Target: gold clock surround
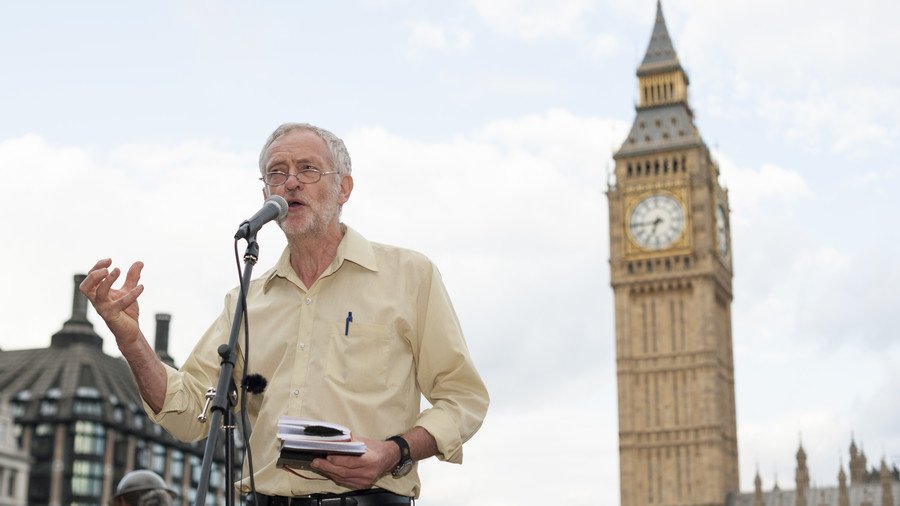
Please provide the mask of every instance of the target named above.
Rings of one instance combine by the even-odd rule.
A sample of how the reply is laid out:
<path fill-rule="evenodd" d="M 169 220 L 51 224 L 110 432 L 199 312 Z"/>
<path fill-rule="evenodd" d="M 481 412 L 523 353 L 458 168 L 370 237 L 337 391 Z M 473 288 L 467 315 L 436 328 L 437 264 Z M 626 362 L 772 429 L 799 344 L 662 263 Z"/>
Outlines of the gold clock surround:
<path fill-rule="evenodd" d="M 623 234 L 628 239 L 624 242 L 625 250 L 625 256 L 630 259 L 637 259 L 665 255 L 689 253 L 692 246 L 691 219 L 690 194 L 684 186 L 668 186 L 666 187 L 644 188 L 636 188 L 624 195 L 624 214 L 626 218 L 622 223 L 624 227 Z M 649 249 L 641 246 L 632 235 L 629 219 L 637 205 L 644 200 L 655 195 L 665 195 L 673 198 L 681 205 L 684 217 L 684 223 L 681 235 L 665 247 L 658 249 Z"/>

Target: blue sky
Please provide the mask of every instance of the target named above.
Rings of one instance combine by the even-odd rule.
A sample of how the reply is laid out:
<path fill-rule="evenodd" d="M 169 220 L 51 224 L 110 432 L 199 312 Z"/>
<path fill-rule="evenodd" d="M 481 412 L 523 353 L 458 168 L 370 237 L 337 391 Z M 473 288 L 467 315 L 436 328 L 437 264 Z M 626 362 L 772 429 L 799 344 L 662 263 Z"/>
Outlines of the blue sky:
<path fill-rule="evenodd" d="M 612 300 L 608 271 L 607 172 L 634 116 L 637 68 L 653 28 L 655 1 L 525 0 L 418 2 L 395 0 L 343 2 L 159 2 L 142 6 L 108 2 L 8 4 L 0 17 L 0 172 L 0 212 L 7 216 L 8 289 L 0 293 L 0 349 L 44 347 L 70 314 L 72 274 L 85 271 L 100 257 L 111 256 L 118 265 L 145 260 L 142 306 L 145 333 L 153 335 L 153 312 L 172 313 L 171 353 L 180 362 L 221 308 L 223 294 L 236 283 L 230 239 L 237 224 L 255 211 L 261 201 L 255 166 L 259 147 L 272 129 L 284 121 L 311 121 L 344 137 L 353 158 L 356 185 L 343 219 L 372 240 L 417 248 L 437 261 L 463 322 L 471 350 L 492 392 L 493 404 L 483 429 L 466 447 L 465 465 L 425 463 L 422 504 L 527 504 L 546 496 L 618 504 L 618 463 Z M 674 46 L 691 79 L 690 96 L 698 128 L 719 162 L 731 198 L 735 272 L 733 313 L 741 485 L 747 491 L 758 468 L 766 487 L 793 488 L 794 452 L 802 437 L 815 484 L 833 485 L 853 433 L 872 461 L 900 459 L 900 347 L 896 338 L 900 243 L 896 227 L 900 130 L 900 33 L 894 27 L 900 4 L 890 1 L 668 0 L 662 5 Z M 276 227 L 261 232 L 260 273 L 276 259 L 285 242 Z M 92 313 L 108 353 L 117 354 L 113 340 Z M 474 492 L 469 503 L 456 496 L 460 489 Z"/>

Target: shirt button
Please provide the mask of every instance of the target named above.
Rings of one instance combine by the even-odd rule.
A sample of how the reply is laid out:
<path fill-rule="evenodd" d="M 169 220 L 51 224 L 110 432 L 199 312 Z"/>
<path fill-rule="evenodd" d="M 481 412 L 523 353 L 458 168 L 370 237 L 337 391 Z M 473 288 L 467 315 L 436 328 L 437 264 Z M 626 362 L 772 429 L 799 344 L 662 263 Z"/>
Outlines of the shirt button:
<path fill-rule="evenodd" d="M 299 347 L 301 350 L 305 350 L 306 345 L 305 343 L 301 343 L 300 342 Z"/>
<path fill-rule="evenodd" d="M 294 397 L 299 396 L 300 392 L 300 390 L 299 389 L 295 389 L 293 392 Z"/>
<path fill-rule="evenodd" d="M 308 297 L 305 300 L 306 304 L 310 304 L 312 301 L 312 299 Z"/>

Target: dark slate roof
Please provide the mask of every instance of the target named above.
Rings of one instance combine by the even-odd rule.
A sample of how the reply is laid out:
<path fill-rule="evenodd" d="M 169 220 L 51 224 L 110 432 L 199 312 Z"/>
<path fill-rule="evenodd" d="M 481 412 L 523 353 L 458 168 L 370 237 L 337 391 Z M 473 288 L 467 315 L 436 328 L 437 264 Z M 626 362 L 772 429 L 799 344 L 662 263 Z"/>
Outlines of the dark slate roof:
<path fill-rule="evenodd" d="M 693 114 L 686 104 L 680 102 L 654 107 L 639 108 L 630 132 L 615 157 L 628 156 L 632 154 L 683 148 L 699 145 L 703 142 L 698 129 L 693 122 Z"/>
<path fill-rule="evenodd" d="M 102 349 L 103 340 L 95 331 L 87 316 L 88 301 L 78 288 L 85 275 L 79 274 L 74 276 L 72 315 L 52 337 L 49 348 L 0 351 L 0 394 L 23 408 L 25 412 L 17 418 L 17 422 L 32 423 L 54 420 L 90 419 L 112 425 L 125 426 L 137 431 L 143 431 L 146 424 L 135 419 L 145 417 L 137 387 L 129 367 L 123 358 L 106 355 Z M 162 344 L 167 345 L 168 315 L 160 315 L 157 320 L 164 324 Z M 50 413 L 41 413 L 43 401 L 51 401 L 56 405 Z M 82 409 L 85 403 L 94 404 L 90 409 Z"/>
<path fill-rule="evenodd" d="M 637 76 L 642 76 L 658 72 L 682 69 L 667 29 L 660 2 L 658 0 L 657 5 L 656 20 L 649 44 L 643 60 L 637 71 Z"/>
<path fill-rule="evenodd" d="M 55 399 L 58 405 L 57 413 L 51 417 L 61 419 L 84 418 L 83 414 L 73 413 L 75 398 L 99 400 L 103 410 L 97 419 L 112 424 L 119 424 L 114 418 L 113 410 L 116 406 L 124 408 L 128 417 L 143 413 L 136 386 L 127 363 L 123 359 L 106 356 L 98 346 L 78 342 L 65 345 L 55 344 L 48 348 L 7 351 L 0 353 L 0 389 L 9 399 L 25 401 L 26 411 L 17 421 L 46 420 L 47 416 L 40 416 L 40 399 Z"/>

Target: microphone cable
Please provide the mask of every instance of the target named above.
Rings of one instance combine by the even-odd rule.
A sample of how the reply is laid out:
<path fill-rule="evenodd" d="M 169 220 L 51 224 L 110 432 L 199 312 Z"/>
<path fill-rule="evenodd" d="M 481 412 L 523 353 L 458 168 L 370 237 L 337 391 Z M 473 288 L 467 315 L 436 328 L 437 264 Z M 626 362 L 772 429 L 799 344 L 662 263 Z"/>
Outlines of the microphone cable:
<path fill-rule="evenodd" d="M 234 253 L 240 290 L 240 301 L 244 316 L 243 320 L 244 326 L 243 377 L 241 383 L 240 405 L 241 419 L 241 436 L 244 442 L 244 451 L 247 459 L 250 482 L 250 495 L 256 504 L 256 496 L 255 475 L 250 442 L 249 421 L 246 408 L 247 404 L 248 383 L 249 357 L 249 315 L 246 294 L 243 282 L 243 276 L 238 249 L 239 239 L 234 239 Z M 227 464 L 234 466 L 233 461 Z M 261 387 L 265 389 L 265 383 Z M 241 473 L 244 467 L 241 466 Z M 252 393 L 261 393 L 261 391 Z"/>

